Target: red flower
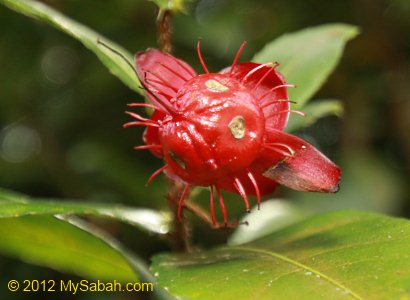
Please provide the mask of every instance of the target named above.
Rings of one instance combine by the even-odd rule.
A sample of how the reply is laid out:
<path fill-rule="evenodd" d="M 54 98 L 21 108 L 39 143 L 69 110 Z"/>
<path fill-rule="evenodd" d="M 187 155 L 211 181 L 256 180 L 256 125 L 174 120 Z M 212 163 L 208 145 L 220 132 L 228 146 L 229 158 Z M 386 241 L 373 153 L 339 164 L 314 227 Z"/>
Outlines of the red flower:
<path fill-rule="evenodd" d="M 305 141 L 293 135 L 283 132 L 290 112 L 300 112 L 290 110 L 290 102 L 287 93 L 287 85 L 282 75 L 276 69 L 277 63 L 258 64 L 251 62 L 236 64 L 245 43 L 240 48 L 231 66 L 217 73 L 210 73 L 203 61 L 198 44 L 198 55 L 205 73 L 199 75 L 185 62 L 155 49 L 149 49 L 136 55 L 136 68 L 142 84 L 152 104 L 134 103 L 129 106 L 144 106 L 154 108 L 154 112 L 150 119 L 146 119 L 135 113 L 126 112 L 139 121 L 127 123 L 125 127 L 136 125 L 147 126 L 144 136 L 145 145 L 136 147 L 136 149 L 149 149 L 152 153 L 165 161 L 165 165 L 150 177 L 149 182 L 157 175 L 164 171 L 171 177 L 185 183 L 185 188 L 180 200 L 179 209 L 179 218 L 185 197 L 190 185 L 210 186 L 210 205 L 213 222 L 216 223 L 214 209 L 214 189 L 217 193 L 225 224 L 227 223 L 227 215 L 220 189 L 240 194 L 244 201 L 247 210 L 249 210 L 248 194 L 256 195 L 259 205 L 261 196 L 272 192 L 278 183 L 300 191 L 337 192 L 340 175 L 340 169 L 318 150 Z"/>

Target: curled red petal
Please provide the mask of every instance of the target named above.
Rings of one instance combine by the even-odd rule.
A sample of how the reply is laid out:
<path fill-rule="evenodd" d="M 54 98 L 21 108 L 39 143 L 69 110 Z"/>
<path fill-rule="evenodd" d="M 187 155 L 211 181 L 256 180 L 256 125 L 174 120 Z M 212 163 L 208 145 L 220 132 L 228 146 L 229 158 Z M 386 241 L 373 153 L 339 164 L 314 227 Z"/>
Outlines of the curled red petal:
<path fill-rule="evenodd" d="M 153 103 L 157 104 L 156 97 L 161 101 L 169 102 L 174 97 L 181 86 L 187 81 L 196 76 L 196 72 L 185 62 L 169 54 L 164 53 L 156 49 L 147 49 L 146 51 L 137 53 L 135 57 L 136 69 L 142 83 L 149 89 L 152 94 L 148 93 L 148 96 Z"/>
<path fill-rule="evenodd" d="M 339 184 L 341 173 L 340 168 L 330 160 L 317 149 L 305 141 L 297 137 L 271 128 L 266 128 L 267 139 L 266 143 L 279 143 L 288 146 L 290 150 L 287 154 L 276 152 L 271 149 L 265 149 L 254 163 L 253 167 L 264 168 L 262 175 L 281 184 L 296 190 L 302 191 L 319 192 L 337 192 L 339 189 Z"/>
<path fill-rule="evenodd" d="M 284 129 L 287 123 L 289 113 L 285 111 L 289 110 L 289 105 L 287 91 L 284 78 L 276 69 L 272 70 L 272 67 L 266 66 L 261 66 L 261 64 L 247 62 L 236 65 L 232 71 L 230 67 L 224 69 L 219 73 L 228 74 L 231 72 L 231 76 L 237 80 L 242 81 L 248 73 L 256 68 L 261 67 L 243 81 L 243 84 L 252 90 L 259 103 L 262 108 L 265 118 L 267 126 L 280 130 Z"/>

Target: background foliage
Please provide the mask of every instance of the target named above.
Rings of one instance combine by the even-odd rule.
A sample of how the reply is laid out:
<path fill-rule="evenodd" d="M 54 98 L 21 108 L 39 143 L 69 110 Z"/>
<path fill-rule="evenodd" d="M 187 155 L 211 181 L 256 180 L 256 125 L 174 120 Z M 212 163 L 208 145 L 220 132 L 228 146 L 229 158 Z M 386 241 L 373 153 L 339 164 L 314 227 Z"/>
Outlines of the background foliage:
<path fill-rule="evenodd" d="M 320 211 L 347 208 L 362 209 L 410 217 L 409 168 L 410 139 L 408 135 L 410 115 L 409 86 L 410 5 L 407 0 L 311 1 L 257 1 L 203 0 L 192 3 L 188 14 L 176 16 L 174 23 L 175 54 L 200 70 L 194 47 L 198 36 L 203 37 L 203 51 L 210 70 L 218 70 L 229 64 L 242 41 L 249 41 L 241 60 L 248 60 L 268 43 L 280 35 L 310 26 L 333 22 L 342 22 L 360 26 L 361 34 L 347 49 L 339 66 L 314 98 L 320 99 L 329 98 L 342 100 L 345 107 L 344 118 L 328 117 L 298 133 L 318 146 L 343 168 L 342 190 L 336 195 L 322 195 L 291 192 L 285 189 L 278 190 L 274 196 L 293 200 L 285 205 L 292 211 L 301 212 L 300 217 Z M 151 172 L 162 164 L 148 153 L 132 151 L 132 147 L 141 142 L 141 129 L 123 130 L 121 126 L 128 119 L 123 113 L 127 102 L 141 101 L 141 97 L 110 75 L 97 59 L 76 41 L 46 25 L 18 15 L 0 5 L 0 27 L 2 31 L 0 42 L 0 178 L 1 187 L 37 197 L 80 199 L 164 210 L 165 181 L 158 178 L 149 189 L 143 184 Z M 134 52 L 155 46 L 155 5 L 146 1 L 46 1 L 63 13 L 85 24 Z M 110 233 L 144 258 L 169 249 L 167 244 L 127 225 L 93 218 L 93 222 Z M 24 264 L 17 260 L 1 258 L 0 273 L 11 277 L 63 278 L 67 276 L 51 269 Z M 205 248 L 225 241 L 230 232 L 213 232 L 198 222 L 194 230 L 195 243 Z M 243 210 L 234 196 L 228 204 L 232 216 L 241 217 Z M 1 228 L 24 229 L 21 224 L 10 224 Z M 260 212 L 259 219 L 268 217 L 271 212 L 265 209 Z M 204 204 L 207 197 L 204 192 L 197 201 Z M 7 278 L 1 278 L 0 283 L 3 288 Z M 241 239 L 250 234 L 244 229 Z M 320 107 L 321 101 L 311 103 Z M 28 234 L 27 243 L 33 242 Z"/>

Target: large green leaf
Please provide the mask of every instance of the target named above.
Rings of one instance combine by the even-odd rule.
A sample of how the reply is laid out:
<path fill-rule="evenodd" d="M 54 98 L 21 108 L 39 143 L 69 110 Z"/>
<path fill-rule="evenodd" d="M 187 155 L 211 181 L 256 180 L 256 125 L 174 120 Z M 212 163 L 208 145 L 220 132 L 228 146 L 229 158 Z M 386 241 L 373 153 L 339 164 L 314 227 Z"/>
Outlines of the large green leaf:
<path fill-rule="evenodd" d="M 285 228 L 257 241 L 239 246 L 224 247 L 209 251 L 201 251 L 188 255 L 161 255 L 154 257 L 152 268 L 158 278 L 159 285 L 168 289 L 170 293 L 183 299 L 404 299 L 410 299 L 410 221 L 365 212 L 343 211 L 320 215 Z"/>
<path fill-rule="evenodd" d="M 1 238 L 0 249 L 0 254 L 20 259 L 32 264 L 49 267 L 62 272 L 75 274 L 84 278 L 93 280 L 110 281 L 116 280 L 123 283 L 140 281 L 154 284 L 153 291 L 157 299 L 171 299 L 164 290 L 155 286 L 155 278 L 149 271 L 145 262 L 122 246 L 119 242 L 90 224 L 74 217 L 64 217 L 62 221 L 52 217 L 26 216 L 25 217 L 0 219 L 0 234 Z"/>
<path fill-rule="evenodd" d="M 35 18 L 45 22 L 62 31 L 83 43 L 89 49 L 96 54 L 103 64 L 116 76 L 132 89 L 144 95 L 143 90 L 139 88 L 139 82 L 133 69 L 132 55 L 122 47 L 106 38 L 93 30 L 65 16 L 59 12 L 38 1 L 28 0 L 0 0 L 0 2 L 12 9 L 27 16 Z M 100 40 L 111 48 L 115 49 L 120 55 L 114 52 L 103 45 L 99 44 L 97 40 Z M 124 61 L 124 57 L 128 62 Z"/>
<path fill-rule="evenodd" d="M 11 191 L 0 189 L 0 254 L 11 256 L 36 265 L 45 266 L 64 272 L 72 273 L 86 278 L 112 281 L 132 282 L 138 279 L 155 284 L 155 279 L 149 271 L 144 261 L 128 250 L 112 237 L 91 224 L 71 215 L 76 214 L 115 218 L 151 232 L 163 234 L 169 230 L 168 217 L 160 213 L 151 210 L 85 203 L 40 200 L 30 201 L 28 197 Z M 155 287 L 154 292 L 158 299 L 170 299 L 166 292 L 159 288 Z M 57 218 L 50 217 L 57 214 Z"/>
<path fill-rule="evenodd" d="M 32 200 L 19 194 L 13 193 L 0 189 L 0 219 L 3 218 L 17 217 L 29 215 L 70 215 L 74 214 L 83 215 L 89 215 L 101 217 L 107 217 L 119 220 L 138 227 L 151 233 L 162 234 L 168 233 L 170 229 L 170 218 L 167 214 L 148 209 L 134 208 L 117 205 L 102 204 L 78 202 L 43 200 L 40 199 Z"/>
<path fill-rule="evenodd" d="M 280 63 L 279 71 L 285 76 L 287 83 L 296 84 L 298 87 L 289 91 L 290 98 L 298 102 L 294 107 L 302 108 L 305 104 L 323 84 L 329 75 L 336 66 L 340 59 L 346 42 L 355 37 L 358 33 L 357 27 L 344 24 L 328 24 L 302 30 L 291 34 L 285 34 L 267 45 L 258 53 L 254 56 L 253 61 L 261 63 L 272 61 L 276 61 Z"/>
<path fill-rule="evenodd" d="M 149 271 L 144 261 L 126 249 L 115 239 L 96 227 L 87 222 L 72 216 L 72 214 L 90 215 L 100 217 L 108 217 L 123 221 L 143 229 L 149 232 L 164 234 L 169 230 L 169 218 L 165 215 L 158 212 L 146 209 L 137 209 L 124 207 L 85 203 L 38 200 L 31 201 L 28 197 L 8 190 L 0 189 L 0 253 L 6 255 L 20 259 L 33 264 L 50 267 L 63 272 L 73 273 L 87 278 L 105 280 L 116 280 L 124 282 L 136 281 L 137 277 L 144 282 L 155 283 L 155 279 Z M 170 299 L 161 288 L 155 288 L 154 292 L 159 299 Z M 50 217 L 57 214 L 57 218 Z"/>
<path fill-rule="evenodd" d="M 132 269 L 122 255 L 104 242 L 98 238 L 65 222 L 56 219 L 52 217 L 27 216 L 25 217 L 0 219 L 0 253 L 37 265 L 46 266 L 64 272 L 72 273 L 92 279 L 108 280 L 131 281 L 136 280 L 136 276 Z"/>
<path fill-rule="evenodd" d="M 108 245 L 120 253 L 125 260 L 138 276 L 141 281 L 151 283 L 155 285 L 153 291 L 157 299 L 166 300 L 173 300 L 174 298 L 169 295 L 165 290 L 156 286 L 156 280 L 155 278 L 148 269 L 146 263 L 140 258 L 126 248 L 120 243 L 112 237 L 108 235 L 104 232 L 88 223 L 81 220 L 75 217 L 69 216 L 65 216 L 60 218 L 74 226 L 83 230 L 84 231 L 89 233 L 103 241 Z"/>

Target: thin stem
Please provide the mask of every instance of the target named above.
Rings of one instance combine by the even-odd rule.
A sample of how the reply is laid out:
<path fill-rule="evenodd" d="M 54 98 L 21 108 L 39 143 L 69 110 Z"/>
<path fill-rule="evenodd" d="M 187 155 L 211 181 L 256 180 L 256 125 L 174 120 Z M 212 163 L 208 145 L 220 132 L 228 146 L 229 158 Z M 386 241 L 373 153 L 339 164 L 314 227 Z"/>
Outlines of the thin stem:
<path fill-rule="evenodd" d="M 173 250 L 177 252 L 189 252 L 192 248 L 190 237 L 190 225 L 186 222 L 180 222 L 177 217 L 178 212 L 177 208 L 181 193 L 182 194 L 185 187 L 184 183 L 177 181 L 173 180 L 168 177 L 168 192 L 167 196 L 168 204 L 174 217 L 173 220 L 173 231 L 170 235 L 170 240 Z M 186 199 L 186 204 L 189 209 L 188 204 L 188 199 Z"/>
<path fill-rule="evenodd" d="M 172 52 L 172 16 L 173 18 L 171 11 L 167 10 L 160 10 L 157 19 L 157 23 L 158 41 L 159 47 L 162 52 L 168 53 Z"/>

